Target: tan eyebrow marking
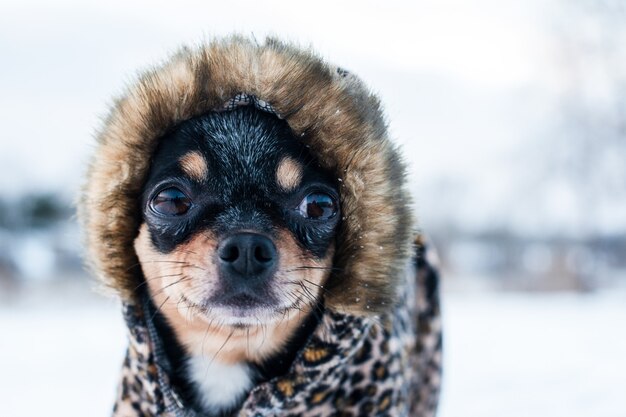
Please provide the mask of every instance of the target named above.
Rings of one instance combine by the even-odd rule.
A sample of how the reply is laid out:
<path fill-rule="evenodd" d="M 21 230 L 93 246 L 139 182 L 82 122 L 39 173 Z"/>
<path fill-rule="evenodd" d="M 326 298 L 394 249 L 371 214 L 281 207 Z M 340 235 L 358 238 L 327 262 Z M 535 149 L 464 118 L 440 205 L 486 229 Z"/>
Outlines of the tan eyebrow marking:
<path fill-rule="evenodd" d="M 180 158 L 179 162 L 181 167 L 183 171 L 193 179 L 200 181 L 204 180 L 208 173 L 208 167 L 206 159 L 197 151 L 191 151 L 186 154 Z"/>
<path fill-rule="evenodd" d="M 280 161 L 276 173 L 276 179 L 279 186 L 286 191 L 292 191 L 299 185 L 302 178 L 303 170 L 302 165 L 290 157 L 286 157 Z"/>

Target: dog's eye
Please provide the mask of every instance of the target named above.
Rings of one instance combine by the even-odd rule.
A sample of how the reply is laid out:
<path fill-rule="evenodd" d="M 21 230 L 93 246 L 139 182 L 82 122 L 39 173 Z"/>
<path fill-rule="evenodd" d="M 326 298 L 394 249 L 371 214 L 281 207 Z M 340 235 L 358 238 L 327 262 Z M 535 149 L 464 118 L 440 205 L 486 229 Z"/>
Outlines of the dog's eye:
<path fill-rule="evenodd" d="M 154 197 L 150 203 L 151 209 L 157 213 L 162 215 L 173 216 L 183 215 L 191 208 L 191 199 L 179 189 L 174 187 L 170 187 L 161 191 Z"/>
<path fill-rule="evenodd" d="M 302 200 L 297 209 L 300 215 L 306 218 L 313 219 L 320 219 L 322 220 L 331 218 L 337 213 L 337 205 L 334 199 L 328 194 L 316 192 L 309 194 Z"/>

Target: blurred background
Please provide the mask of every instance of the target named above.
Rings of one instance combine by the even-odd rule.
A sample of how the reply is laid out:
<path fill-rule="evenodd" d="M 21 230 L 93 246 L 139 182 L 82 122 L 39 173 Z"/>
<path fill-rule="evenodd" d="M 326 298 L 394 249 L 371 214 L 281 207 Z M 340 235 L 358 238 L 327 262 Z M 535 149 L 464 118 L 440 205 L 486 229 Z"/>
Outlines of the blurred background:
<path fill-rule="evenodd" d="M 304 6 L 294 2 L 176 2 L 110 0 L 106 2 L 22 0 L 0 3 L 0 304 L 0 395 L 2 416 L 109 416 L 126 341 L 118 303 L 94 291 L 96 284 L 82 266 L 80 234 L 73 207 L 94 143 L 93 137 L 113 97 L 144 68 L 161 60 L 179 46 L 235 32 L 262 39 L 269 33 L 314 47 L 322 56 L 361 76 L 383 100 L 393 136 L 406 154 L 421 229 L 430 235 L 439 251 L 444 271 L 445 372 L 440 416 L 626 416 L 626 74 L 626 3 L 622 0 L 449 0 L 329 2 L 319 1 Z"/>

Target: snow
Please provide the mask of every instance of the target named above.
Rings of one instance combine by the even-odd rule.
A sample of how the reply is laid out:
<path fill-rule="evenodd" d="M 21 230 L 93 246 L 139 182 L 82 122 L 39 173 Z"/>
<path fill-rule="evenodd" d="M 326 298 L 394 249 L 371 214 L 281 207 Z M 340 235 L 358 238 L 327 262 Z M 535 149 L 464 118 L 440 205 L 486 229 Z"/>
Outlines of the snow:
<path fill-rule="evenodd" d="M 464 294 L 447 295 L 444 302 L 445 324 L 445 366 L 444 385 L 440 417 L 465 416 L 493 416 L 522 417 L 532 416 L 626 416 L 626 362 L 623 355 L 626 350 L 626 295 L 605 293 L 598 295 L 538 295 L 530 296 L 495 294 L 470 295 Z"/>
<path fill-rule="evenodd" d="M 66 307 L 58 304 L 54 306 L 4 308 L 0 309 L 0 370 L 0 397 L 3 405 L 0 414 L 7 417 L 14 417 L 43 415 L 68 417 L 77 416 L 109 416 L 121 365 L 126 341 L 120 311 L 115 305 L 98 302 L 93 305 L 72 306 L 75 300 L 68 300 Z"/>
<path fill-rule="evenodd" d="M 616 292 L 591 295 L 520 295 L 497 293 L 449 293 L 444 296 L 445 350 L 445 372 L 440 417 L 476 417 L 579 416 L 616 417 L 626 415 L 626 359 L 626 333 L 622 330 L 626 319 L 626 293 Z M 0 305 L 0 394 L 3 416 L 14 417 L 41 415 L 72 417 L 110 415 L 118 375 L 126 343 L 120 311 L 116 303 L 99 299 L 60 296 L 56 299 L 25 303 L 16 302 Z"/>

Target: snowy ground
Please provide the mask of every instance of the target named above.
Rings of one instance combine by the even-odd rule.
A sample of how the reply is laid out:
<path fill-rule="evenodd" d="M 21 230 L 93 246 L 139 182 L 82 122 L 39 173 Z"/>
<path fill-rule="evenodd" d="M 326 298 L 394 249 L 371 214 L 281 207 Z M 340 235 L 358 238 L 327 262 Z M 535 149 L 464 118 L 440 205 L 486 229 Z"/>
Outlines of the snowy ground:
<path fill-rule="evenodd" d="M 626 412 L 626 295 L 622 292 L 591 295 L 446 294 L 444 303 L 446 339 L 444 390 L 439 417 L 564 416 L 624 417 Z M 72 298 L 12 303 L 12 307 L 0 306 L 0 384 L 1 416 L 22 417 L 40 415 L 72 417 L 109 416 L 125 342 L 123 326 L 116 303 L 90 298 L 79 300 Z"/>
<path fill-rule="evenodd" d="M 445 296 L 445 311 L 446 339 L 444 388 L 440 417 L 504 416 L 511 417 L 545 416 L 556 417 L 611 417 L 626 416 L 626 297 L 623 292 L 618 294 L 586 295 L 537 295 L 529 296 L 494 294 L 487 295 L 449 294 Z"/>

